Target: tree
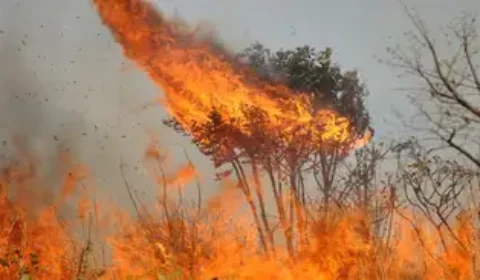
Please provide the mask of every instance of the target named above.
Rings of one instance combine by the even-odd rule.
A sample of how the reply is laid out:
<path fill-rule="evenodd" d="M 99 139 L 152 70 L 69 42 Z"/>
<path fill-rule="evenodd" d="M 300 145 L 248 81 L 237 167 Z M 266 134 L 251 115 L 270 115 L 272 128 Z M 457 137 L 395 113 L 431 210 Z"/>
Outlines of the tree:
<path fill-rule="evenodd" d="M 274 53 L 260 44 L 256 43 L 236 56 L 236 61 L 251 68 L 267 82 L 282 83 L 299 94 L 311 94 L 314 113 L 321 113 L 323 108 L 338 112 L 350 121 L 350 128 L 353 136 L 342 144 L 332 141 L 313 142 L 307 127 L 299 127 L 292 131 L 269 131 L 267 116 L 260 108 L 243 107 L 244 113 L 249 118 L 245 124 L 251 133 L 247 135 L 231 124 L 235 119 L 226 120 L 215 111 L 211 111 L 209 123 L 192 128 L 195 138 L 193 142 L 201 152 L 211 159 L 217 169 L 231 167 L 219 173 L 219 178 L 233 174 L 237 177 L 239 188 L 243 191 L 251 210 L 264 250 L 275 255 L 274 234 L 277 223 L 281 227 L 291 256 L 295 255 L 295 244 L 301 245 L 307 242 L 304 236 L 307 218 L 312 215 L 308 213 L 306 181 L 310 175 L 324 198 L 324 209 L 328 209 L 334 191 L 333 186 L 338 162 L 347 155 L 353 141 L 358 137 L 362 137 L 369 129 L 369 115 L 363 103 L 368 92 L 355 71 L 342 72 L 340 68 L 332 63 L 332 50 L 328 48 L 323 51 L 318 51 L 308 46 L 299 47 L 293 50 L 281 50 Z M 277 206 L 275 218 L 268 213 L 261 181 L 265 173 Z M 174 119 L 169 119 L 164 123 L 180 132 L 186 132 Z M 316 123 L 313 126 L 321 126 L 326 124 Z M 324 111 L 328 119 L 328 111 Z"/>
<path fill-rule="evenodd" d="M 407 33 L 410 44 L 408 48 L 403 48 L 399 45 L 388 49 L 392 56 L 391 60 L 386 62 L 419 81 L 418 86 L 410 90 L 408 96 L 412 102 L 418 109 L 418 118 L 408 123 L 417 125 L 409 127 L 428 133 L 429 138 L 437 144 L 437 148 L 443 149 L 447 148 L 460 154 L 475 166 L 480 167 L 480 159 L 476 151 L 479 144 L 478 138 L 480 119 L 480 68 L 478 64 L 478 34 L 479 26 L 475 17 L 467 14 L 452 22 L 443 32 L 445 44 L 441 45 L 435 40 L 425 24 L 412 10 L 405 8 L 415 28 L 413 32 Z"/>
<path fill-rule="evenodd" d="M 471 210 L 478 211 L 478 172 L 480 165 L 480 158 L 477 152 L 480 117 L 480 68 L 478 64 L 478 34 L 479 26 L 474 15 L 465 14 L 451 23 L 442 31 L 444 44 L 433 35 L 424 22 L 412 9 L 405 7 L 406 12 L 413 24 L 415 30 L 406 33 L 409 44 L 407 48 L 397 45 L 386 50 L 392 55 L 387 63 L 417 81 L 415 88 L 407 88 L 410 101 L 417 109 L 418 114 L 414 115 L 412 120 L 403 123 L 415 131 L 423 133 L 426 139 L 410 138 L 391 152 L 397 153 L 397 183 L 404 191 L 405 201 L 429 221 L 437 232 L 444 253 L 452 258 L 451 251 L 458 251 L 471 261 L 471 273 L 477 272 L 475 266 L 477 255 L 476 248 L 472 243 L 477 237 L 469 234 L 467 239 L 452 223 L 453 219 L 473 221 Z"/>
<path fill-rule="evenodd" d="M 327 48 L 322 51 L 318 51 L 314 48 L 307 45 L 290 50 L 280 50 L 274 53 L 258 42 L 253 44 L 238 55 L 238 58 L 252 66 L 258 73 L 271 80 L 285 83 L 289 88 L 313 95 L 316 109 L 327 108 L 332 108 L 349 118 L 359 134 L 363 134 L 368 127 L 370 119 L 366 108 L 364 102 L 368 94 L 365 85 L 361 84 L 356 71 L 349 71 L 342 73 L 340 67 L 332 62 L 332 56 L 333 52 L 331 48 Z"/>

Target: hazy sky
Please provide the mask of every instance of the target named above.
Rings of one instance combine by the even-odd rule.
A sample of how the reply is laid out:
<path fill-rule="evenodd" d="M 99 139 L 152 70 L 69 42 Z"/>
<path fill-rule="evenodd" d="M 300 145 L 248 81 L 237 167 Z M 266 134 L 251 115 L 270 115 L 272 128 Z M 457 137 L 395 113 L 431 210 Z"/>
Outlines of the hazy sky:
<path fill-rule="evenodd" d="M 118 187 L 118 162 L 122 156 L 132 167 L 141 158 L 148 139 L 147 129 L 155 129 L 166 147 L 180 151 L 178 144 L 188 144 L 188 140 L 179 137 L 161 126 L 163 114 L 160 108 L 141 109 L 155 97 L 157 91 L 144 76 L 123 59 L 118 46 L 113 42 L 109 32 L 100 24 L 89 0 L 0 0 L 0 139 L 7 141 L 13 132 L 26 135 L 40 156 L 50 156 L 59 142 L 72 147 L 81 159 L 88 162 L 102 185 Z M 397 0 L 338 0 L 334 1 L 312 0 L 162 0 L 155 1 L 168 13 L 176 12 L 191 23 L 205 21 L 214 25 L 225 42 L 234 49 L 240 50 L 255 40 L 273 49 L 286 48 L 309 44 L 319 48 L 332 47 L 334 51 L 334 60 L 346 69 L 357 68 L 371 92 L 368 103 L 378 136 L 395 130 L 383 121 L 391 116 L 392 108 L 408 110 L 409 106 L 395 89 L 401 83 L 390 69 L 374 60 L 374 55 L 386 57 L 385 48 L 403 40 L 402 33 L 412 28 Z M 480 0 L 417 0 L 404 2 L 417 8 L 428 25 L 444 24 L 464 10 L 480 12 Z M 192 146 L 189 150 L 198 164 L 202 159 Z M 132 180 L 144 180 L 142 175 L 131 171 Z M 123 188 L 113 196 L 124 197 Z M 206 171 L 209 165 L 202 165 Z"/>

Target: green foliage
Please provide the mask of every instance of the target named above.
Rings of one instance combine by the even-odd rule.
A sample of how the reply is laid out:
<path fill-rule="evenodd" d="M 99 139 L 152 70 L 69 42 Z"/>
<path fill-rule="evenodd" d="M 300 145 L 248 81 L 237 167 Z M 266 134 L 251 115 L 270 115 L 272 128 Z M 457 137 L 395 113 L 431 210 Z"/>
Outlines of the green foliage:
<path fill-rule="evenodd" d="M 306 45 L 290 50 L 280 50 L 273 52 L 259 43 L 254 43 L 237 56 L 237 58 L 252 67 L 258 73 L 265 78 L 271 80 L 283 83 L 293 90 L 313 95 L 315 108 L 313 109 L 332 108 L 349 118 L 359 133 L 364 132 L 368 127 L 370 120 L 364 101 L 368 94 L 366 87 L 360 81 L 358 74 L 355 70 L 342 72 L 340 67 L 332 62 L 333 49 L 327 47 L 322 51 L 318 51 L 313 47 Z"/>
<path fill-rule="evenodd" d="M 236 61 L 250 67 L 267 82 L 281 83 L 300 94 L 309 94 L 313 99 L 314 111 L 322 109 L 333 109 L 349 119 L 352 126 L 352 140 L 356 135 L 363 135 L 370 125 L 370 118 L 365 106 L 364 101 L 368 93 L 365 87 L 360 81 L 356 71 L 350 71 L 342 72 L 339 66 L 334 64 L 332 60 L 333 49 L 327 48 L 320 52 L 309 46 L 298 47 L 292 50 L 281 50 L 273 52 L 259 43 L 255 43 L 236 56 Z M 210 122 L 189 128 L 197 135 L 193 141 L 203 154 L 210 158 L 216 167 L 219 167 L 235 158 L 245 157 L 249 160 L 259 157 L 263 160 L 265 153 L 274 158 L 276 153 L 283 155 L 286 148 L 293 151 L 294 147 L 283 147 L 277 138 L 271 135 L 266 135 L 262 129 L 263 125 L 266 121 L 260 109 L 245 108 L 245 113 L 249 119 L 248 127 L 256 132 L 254 137 L 244 135 L 230 124 L 235 123 L 236 119 L 224 119 L 215 112 L 210 112 Z M 174 119 L 168 119 L 163 123 L 179 132 L 185 134 L 184 128 Z M 306 156 L 311 152 L 299 146 L 296 154 Z"/>

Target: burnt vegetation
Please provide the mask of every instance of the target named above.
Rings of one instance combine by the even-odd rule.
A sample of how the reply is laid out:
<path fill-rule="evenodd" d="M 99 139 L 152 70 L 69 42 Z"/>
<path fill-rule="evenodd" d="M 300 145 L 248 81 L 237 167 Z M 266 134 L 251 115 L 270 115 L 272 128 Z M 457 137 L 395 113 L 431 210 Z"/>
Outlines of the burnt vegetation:
<path fill-rule="evenodd" d="M 280 50 L 274 53 L 260 44 L 256 43 L 237 56 L 237 61 L 249 66 L 262 78 L 272 82 L 281 83 L 301 94 L 309 94 L 313 101 L 311 110 L 315 113 L 323 109 L 330 109 L 339 112 L 351 122 L 352 139 L 341 144 L 334 142 L 312 143 L 311 137 L 312 130 L 298 127 L 298 131 L 270 131 L 267 126 L 269 120 L 261 108 L 243 107 L 244 113 L 247 117 L 246 125 L 251 134 L 247 135 L 238 129 L 234 119 L 224 120 L 221 115 L 213 110 L 210 115 L 210 121 L 206 124 L 193 127 L 193 142 L 214 164 L 220 171 L 217 175 L 219 180 L 231 175 L 236 176 L 240 188 L 247 199 L 256 222 L 262 244 L 266 251 L 274 250 L 274 223 L 281 223 L 284 228 L 284 233 L 291 255 L 295 255 L 293 231 L 293 222 L 300 224 L 297 230 L 301 231 L 307 217 L 307 203 L 310 199 L 306 187 L 306 180 L 313 176 L 319 190 L 321 190 L 326 204 L 329 204 L 336 166 L 348 153 L 350 141 L 362 136 L 369 129 L 369 115 L 363 103 L 368 93 L 355 71 L 349 71 L 342 73 L 341 69 L 332 62 L 332 50 L 328 48 L 323 51 L 318 51 L 309 46 L 299 47 L 293 50 Z M 264 192 L 261 181 L 266 174 L 276 203 L 276 214 L 280 221 L 272 221 L 271 215 L 266 209 Z M 186 133 L 174 118 L 165 121 L 166 125 L 172 127 L 181 133 Z M 288 192 L 295 195 L 292 205 L 284 205 L 283 201 Z M 323 123 L 313 123 L 313 128 L 322 130 Z M 248 179 L 251 173 L 254 179 Z"/>
<path fill-rule="evenodd" d="M 0 276 L 12 279 L 105 279 L 127 278 L 132 279 L 252 279 L 278 279 L 288 270 L 322 272 L 326 279 L 480 279 L 479 257 L 479 176 L 480 158 L 477 152 L 480 117 L 479 25 L 474 16 L 465 15 L 448 26 L 440 38 L 432 35 L 424 22 L 411 9 L 405 9 L 415 28 L 405 35 L 407 44 L 388 47 L 389 58 L 382 61 L 416 81 L 416 86 L 403 89 L 417 111 L 414 116 L 402 119 L 403 125 L 411 129 L 412 135 L 391 140 L 373 140 L 357 149 L 356 141 L 374 132 L 366 105 L 368 90 L 356 71 L 345 71 L 333 61 L 333 49 L 318 50 L 308 45 L 289 50 L 273 51 L 257 42 L 237 55 L 227 57 L 245 71 L 251 71 L 268 83 L 281 84 L 311 100 L 311 114 L 324 113 L 326 120 L 332 120 L 328 112 L 336 112 L 349 120 L 350 138 L 342 140 L 312 140 L 315 132 L 329 129 L 328 123 L 312 122 L 288 131 L 271 129 L 269 116 L 261 107 L 243 106 L 241 110 L 246 119 L 229 118 L 215 110 L 209 112 L 209 121 L 186 128 L 173 118 L 164 121 L 165 125 L 186 136 L 213 165 L 218 183 L 232 182 L 235 191 L 239 191 L 254 226 L 253 238 L 241 230 L 228 209 L 235 199 L 205 199 L 201 183 L 191 159 L 185 154 L 187 162 L 185 172 L 196 187 L 197 196 L 193 203 L 185 198 L 184 181 L 171 180 L 174 176 L 167 171 L 167 161 L 155 142 L 146 152 L 146 164 L 160 188 L 155 201 L 157 208 L 153 212 L 130 183 L 125 164 L 120 165 L 120 175 L 137 216 L 129 223 L 115 217 L 118 228 L 112 243 L 113 264 L 99 264 L 95 259 L 99 254 L 104 262 L 105 252 L 94 245 L 95 227 L 101 224 L 97 202 L 90 202 L 90 212 L 84 210 L 78 218 L 86 237 L 84 241 L 70 240 L 67 227 L 58 211 L 62 203 L 30 217 L 6 190 L 12 189 L 25 190 L 27 185 L 36 185 L 37 162 L 22 168 L 7 163 L 0 174 L 0 225 Z M 74 185 L 82 185 L 86 176 L 68 170 L 63 191 L 73 193 Z M 163 18 L 154 12 L 149 18 L 153 24 L 164 24 Z M 133 1 L 132 7 L 149 12 L 152 8 Z M 212 48 L 220 54 L 226 54 L 222 45 L 215 42 Z M 269 92 L 279 100 L 286 97 L 280 93 Z"/>
<path fill-rule="evenodd" d="M 431 224 L 440 239 L 442 253 L 438 255 L 427 250 L 429 255 L 442 266 L 445 279 L 478 275 L 476 256 L 478 249 L 472 243 L 476 235 L 465 236 L 458 227 L 473 226 L 465 221 L 476 221 L 479 158 L 476 153 L 478 129 L 480 82 L 478 60 L 478 24 L 474 16 L 465 15 L 444 29 L 443 45 L 432 37 L 424 23 L 412 10 L 405 8 L 415 30 L 406 33 L 408 46 L 399 45 L 387 48 L 391 58 L 381 61 L 404 73 L 418 79 L 417 87 L 404 89 L 413 106 L 418 109 L 414 117 L 403 118 L 404 125 L 412 129 L 415 136 L 392 141 L 372 143 L 351 153 L 348 143 L 313 143 L 308 134 L 294 135 L 289 142 L 282 141 L 282 131 L 267 132 L 261 109 L 244 108 L 252 134 L 246 135 L 229 125 L 233 120 L 224 120 L 213 110 L 209 124 L 193 128 L 196 136 L 191 141 L 210 159 L 218 170 L 217 179 L 234 176 L 250 207 L 264 253 L 275 255 L 276 233 L 279 227 L 292 259 L 305 257 L 302 249 L 309 246 L 308 234 L 313 230 L 325 233 L 331 230 L 339 210 L 358 209 L 365 215 L 356 232 L 367 242 L 392 237 L 394 215 L 401 215 L 416 232 L 421 243 L 426 247 L 419 224 L 403 211 L 410 208 Z M 316 50 L 309 46 L 273 52 L 259 43 L 255 43 L 236 56 L 239 61 L 251 68 L 264 79 L 285 85 L 301 94 L 310 94 L 313 101 L 312 110 L 331 109 L 348 118 L 353 134 L 352 140 L 373 131 L 365 104 L 368 91 L 356 71 L 344 71 L 332 61 L 332 49 Z M 448 263 L 455 254 L 461 254 L 469 265 L 463 269 Z M 391 275 L 387 268 L 378 268 L 368 279 L 378 279 Z M 186 135 L 182 127 L 173 119 L 168 119 L 165 124 Z M 413 272 L 398 279 L 420 279 L 419 272 Z M 275 207 L 265 205 L 265 196 L 274 196 Z M 363 258 L 389 258 L 369 251 Z M 350 279 L 356 273 L 345 268 L 343 279 Z M 440 53 L 446 45 L 454 50 L 453 55 L 447 51 L 444 58 Z M 394 166 L 387 171 L 381 166 L 386 163 Z M 285 197 L 293 194 L 293 198 L 286 203 Z"/>

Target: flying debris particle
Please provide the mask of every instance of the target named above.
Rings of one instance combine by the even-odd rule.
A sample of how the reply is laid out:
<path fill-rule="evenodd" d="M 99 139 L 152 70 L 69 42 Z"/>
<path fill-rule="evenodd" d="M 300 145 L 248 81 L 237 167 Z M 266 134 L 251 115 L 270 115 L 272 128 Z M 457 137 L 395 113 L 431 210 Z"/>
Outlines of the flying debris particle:
<path fill-rule="evenodd" d="M 55 141 L 59 141 L 59 139 L 55 134 L 53 137 Z"/>
<path fill-rule="evenodd" d="M 296 29 L 294 27 L 290 27 L 290 34 L 292 35 L 296 35 Z"/>

